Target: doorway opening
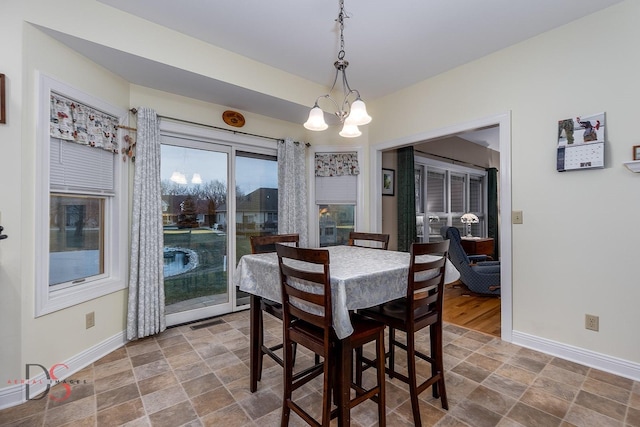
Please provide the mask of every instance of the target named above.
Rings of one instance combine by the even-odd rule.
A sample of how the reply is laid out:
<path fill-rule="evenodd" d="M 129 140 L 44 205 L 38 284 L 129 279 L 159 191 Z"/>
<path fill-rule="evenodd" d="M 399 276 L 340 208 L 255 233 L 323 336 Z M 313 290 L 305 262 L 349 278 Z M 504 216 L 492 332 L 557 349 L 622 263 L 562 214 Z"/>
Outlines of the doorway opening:
<path fill-rule="evenodd" d="M 511 225 L 511 166 L 510 162 L 511 132 L 510 127 L 511 113 L 505 113 L 430 131 L 378 144 L 372 145 L 371 158 L 371 180 L 374 184 L 371 190 L 372 206 L 379 207 L 372 210 L 372 225 L 378 230 L 382 230 L 382 179 L 383 153 L 407 146 L 417 147 L 428 142 L 461 135 L 486 129 L 491 129 L 497 133 L 499 157 L 499 180 L 498 184 L 499 192 L 499 239 L 501 270 L 500 335 L 502 339 L 508 342 L 512 341 L 512 288 Z"/>

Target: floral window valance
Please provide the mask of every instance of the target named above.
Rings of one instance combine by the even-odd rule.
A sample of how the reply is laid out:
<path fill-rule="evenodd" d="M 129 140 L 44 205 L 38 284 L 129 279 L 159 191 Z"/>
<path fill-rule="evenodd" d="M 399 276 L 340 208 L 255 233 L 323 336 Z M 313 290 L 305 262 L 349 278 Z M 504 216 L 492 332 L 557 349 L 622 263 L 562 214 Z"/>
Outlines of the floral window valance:
<path fill-rule="evenodd" d="M 50 122 L 50 136 L 75 142 L 80 144 L 103 149 L 114 153 L 118 153 L 117 131 L 119 123 L 118 118 L 107 114 L 88 106 L 64 97 L 58 94 L 51 93 Z"/>
<path fill-rule="evenodd" d="M 350 175 L 357 175 L 360 173 L 357 153 L 315 153 L 315 177 L 324 177 Z"/>

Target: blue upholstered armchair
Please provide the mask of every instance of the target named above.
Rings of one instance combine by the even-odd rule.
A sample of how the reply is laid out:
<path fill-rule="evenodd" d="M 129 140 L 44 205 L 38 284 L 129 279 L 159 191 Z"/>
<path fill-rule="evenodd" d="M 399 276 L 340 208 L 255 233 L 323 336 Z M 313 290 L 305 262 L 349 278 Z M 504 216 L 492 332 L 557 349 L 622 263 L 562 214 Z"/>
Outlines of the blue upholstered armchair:
<path fill-rule="evenodd" d="M 442 227 L 441 232 L 442 238 L 450 240 L 449 257 L 451 261 L 460 273 L 460 281 L 468 287 L 471 292 L 482 294 L 500 295 L 500 261 L 481 261 L 489 257 L 483 255 L 477 256 L 468 256 L 462 247 L 460 234 L 458 229 L 454 227 Z"/>

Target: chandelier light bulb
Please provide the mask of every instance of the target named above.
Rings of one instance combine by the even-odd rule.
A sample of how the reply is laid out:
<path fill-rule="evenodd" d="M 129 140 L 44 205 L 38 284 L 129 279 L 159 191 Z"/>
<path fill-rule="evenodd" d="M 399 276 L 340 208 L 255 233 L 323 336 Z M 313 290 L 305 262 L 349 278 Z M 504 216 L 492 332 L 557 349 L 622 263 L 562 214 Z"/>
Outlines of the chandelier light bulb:
<path fill-rule="evenodd" d="M 304 123 L 304 127 L 309 130 L 316 131 L 322 131 L 329 128 L 324 119 L 324 113 L 322 109 L 316 105 L 310 110 L 308 120 Z"/>
<path fill-rule="evenodd" d="M 203 182 L 200 174 L 198 173 L 194 173 L 192 177 L 191 182 L 193 184 L 202 184 L 202 182 Z"/>
<path fill-rule="evenodd" d="M 359 98 L 352 103 L 349 116 L 348 116 L 347 120 L 356 125 L 365 125 L 371 122 L 372 118 L 368 114 L 366 110 L 366 106 L 364 102 Z"/>
<path fill-rule="evenodd" d="M 340 136 L 348 138 L 358 137 L 362 134 L 357 125 L 353 123 L 352 123 L 347 119 L 344 124 L 343 128 L 339 133 Z"/>

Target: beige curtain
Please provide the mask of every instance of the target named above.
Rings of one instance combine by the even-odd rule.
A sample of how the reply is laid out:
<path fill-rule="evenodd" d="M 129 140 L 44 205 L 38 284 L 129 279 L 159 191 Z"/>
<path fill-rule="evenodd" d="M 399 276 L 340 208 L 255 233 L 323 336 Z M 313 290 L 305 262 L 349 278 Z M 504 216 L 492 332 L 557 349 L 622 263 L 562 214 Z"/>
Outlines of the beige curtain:
<path fill-rule="evenodd" d="M 278 232 L 282 234 L 289 233 L 298 233 L 300 237 L 300 247 L 308 247 L 308 228 L 306 172 L 306 144 L 287 139 L 278 145 Z"/>
<path fill-rule="evenodd" d="M 160 165 L 161 149 L 158 117 L 154 110 L 142 107 L 138 109 L 136 157 L 134 181 L 132 223 L 131 250 L 127 323 L 127 339 L 132 340 L 158 333 L 166 329 L 164 309 L 165 305 L 163 275 L 163 237 L 160 178 Z"/>

